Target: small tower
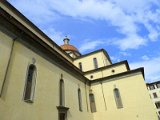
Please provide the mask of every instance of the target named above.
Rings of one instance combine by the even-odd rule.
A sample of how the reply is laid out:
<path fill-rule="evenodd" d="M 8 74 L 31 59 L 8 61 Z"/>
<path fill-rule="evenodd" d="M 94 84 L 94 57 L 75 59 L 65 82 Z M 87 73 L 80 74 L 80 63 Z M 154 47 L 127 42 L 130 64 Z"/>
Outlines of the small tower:
<path fill-rule="evenodd" d="M 63 50 L 73 58 L 77 58 L 78 56 L 82 56 L 81 55 L 77 48 L 72 45 L 69 44 L 70 39 L 66 36 L 63 40 L 64 42 L 64 44 L 60 46 Z"/>
<path fill-rule="evenodd" d="M 69 44 L 70 39 L 66 36 L 65 36 L 64 40 L 63 38 L 64 44 Z"/>

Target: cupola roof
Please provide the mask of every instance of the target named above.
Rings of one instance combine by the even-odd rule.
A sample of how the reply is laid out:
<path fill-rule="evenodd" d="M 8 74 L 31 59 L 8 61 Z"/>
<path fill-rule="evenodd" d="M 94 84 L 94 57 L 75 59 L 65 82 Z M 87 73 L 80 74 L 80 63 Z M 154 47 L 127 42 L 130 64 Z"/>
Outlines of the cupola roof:
<path fill-rule="evenodd" d="M 78 52 L 78 49 L 72 45 L 69 44 L 70 39 L 66 36 L 63 41 L 64 41 L 64 45 L 59 46 L 65 51 L 73 51 Z"/>

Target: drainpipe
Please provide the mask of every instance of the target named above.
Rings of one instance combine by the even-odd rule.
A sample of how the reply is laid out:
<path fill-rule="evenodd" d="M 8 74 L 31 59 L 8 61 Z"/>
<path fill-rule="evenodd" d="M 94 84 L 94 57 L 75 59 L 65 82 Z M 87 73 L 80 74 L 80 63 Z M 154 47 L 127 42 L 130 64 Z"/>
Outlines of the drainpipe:
<path fill-rule="evenodd" d="M 14 38 L 12 43 L 11 50 L 9 58 L 7 65 L 7 66 L 4 78 L 1 91 L 0 92 L 0 97 L 1 97 L 4 90 L 4 88 L 7 76 L 9 68 L 10 65 L 13 52 L 15 42 L 18 37 Z"/>

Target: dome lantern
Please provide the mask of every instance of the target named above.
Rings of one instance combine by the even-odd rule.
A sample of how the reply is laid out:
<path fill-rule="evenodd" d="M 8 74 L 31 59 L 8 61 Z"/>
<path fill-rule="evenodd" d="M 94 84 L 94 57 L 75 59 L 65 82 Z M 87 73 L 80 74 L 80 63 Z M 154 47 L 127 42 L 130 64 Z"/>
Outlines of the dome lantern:
<path fill-rule="evenodd" d="M 64 44 L 69 44 L 70 39 L 66 36 L 65 36 L 64 40 L 63 38 Z"/>
<path fill-rule="evenodd" d="M 70 39 L 66 36 L 63 40 L 64 42 L 64 44 L 60 46 L 62 49 L 63 50 L 73 58 L 75 58 L 81 55 L 77 48 L 74 46 L 69 44 Z"/>

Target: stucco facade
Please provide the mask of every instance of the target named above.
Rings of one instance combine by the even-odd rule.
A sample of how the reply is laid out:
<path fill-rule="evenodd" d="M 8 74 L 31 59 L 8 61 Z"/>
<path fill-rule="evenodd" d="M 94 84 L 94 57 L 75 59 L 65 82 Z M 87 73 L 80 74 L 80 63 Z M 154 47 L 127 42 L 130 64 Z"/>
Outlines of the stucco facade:
<path fill-rule="evenodd" d="M 129 71 L 130 69 L 128 65 L 127 61 L 123 61 L 118 63 L 110 65 L 109 65 L 102 67 L 99 69 L 94 69 L 87 72 L 84 72 L 84 74 L 88 79 L 93 80 L 105 77 L 114 75 L 125 72 Z"/>
<path fill-rule="evenodd" d="M 160 81 L 156 81 L 158 82 L 147 83 L 147 88 L 149 92 L 151 100 L 153 101 L 153 103 L 155 106 L 157 110 L 157 114 L 159 117 L 160 120 Z"/>
<path fill-rule="evenodd" d="M 155 108 L 150 98 L 145 85 L 144 78 L 143 68 L 139 68 L 134 70 L 130 70 L 127 61 L 123 61 L 118 63 L 112 64 L 112 63 L 106 51 L 102 49 L 85 55 L 78 54 L 78 58 L 72 58 L 62 49 L 33 24 L 6 1 L 1 1 L 0 4 L 0 58 L 0 108 L 0 120 L 74 120 L 107 120 L 105 119 L 114 120 L 158 120 Z M 28 100 L 24 98 L 27 92 L 32 95 L 32 99 Z M 34 75 L 29 71 L 31 65 L 36 67 Z M 115 88 L 120 91 L 118 93 L 118 99 L 114 92 Z M 81 62 L 83 69 L 79 70 L 79 62 Z M 94 99 L 91 100 L 90 94 L 94 95 Z M 60 84 L 63 79 L 63 88 Z M 63 104 L 61 104 L 60 99 L 63 99 Z M 96 62 L 92 61 L 96 57 Z M 34 83 L 31 84 L 31 79 Z M 97 65 L 95 70 L 95 63 Z M 25 87 L 30 85 L 32 87 Z M 91 106 L 94 104 L 94 108 Z"/>
<path fill-rule="evenodd" d="M 105 50 L 102 49 L 85 55 L 83 55 L 73 60 L 75 61 L 73 62 L 75 66 L 77 66 L 79 69 L 79 63 L 82 63 L 83 68 L 82 69 L 83 72 L 89 71 L 95 69 L 94 66 L 93 59 L 95 58 L 97 59 L 98 67 L 99 68 L 106 66 L 111 65 L 111 63 L 110 59 L 108 55 L 105 51 Z"/>
<path fill-rule="evenodd" d="M 99 102 L 96 102 L 97 107 L 97 111 L 100 111 L 95 113 L 94 114 L 94 119 L 97 120 L 105 120 L 106 118 L 112 120 L 134 120 L 138 119 L 143 120 L 149 120 L 154 119 L 156 120 L 157 119 L 156 115 L 153 119 L 152 113 L 149 112 L 152 108 L 153 112 L 154 110 L 153 106 L 148 98 L 149 96 L 145 87 L 145 86 L 141 72 L 138 72 L 134 73 L 130 73 L 129 76 L 122 76 L 116 77 L 109 79 L 106 81 L 105 82 L 105 78 L 100 85 L 96 81 L 93 85 L 92 83 L 92 88 L 96 97 L 96 100 Z M 120 91 L 123 107 L 124 108 L 118 109 L 117 110 L 116 104 L 114 98 L 113 90 L 115 87 L 119 89 Z M 147 108 L 150 107 L 151 109 L 149 109 Z M 103 88 L 103 92 L 102 90 Z M 143 97 L 143 101 L 142 99 Z"/>

